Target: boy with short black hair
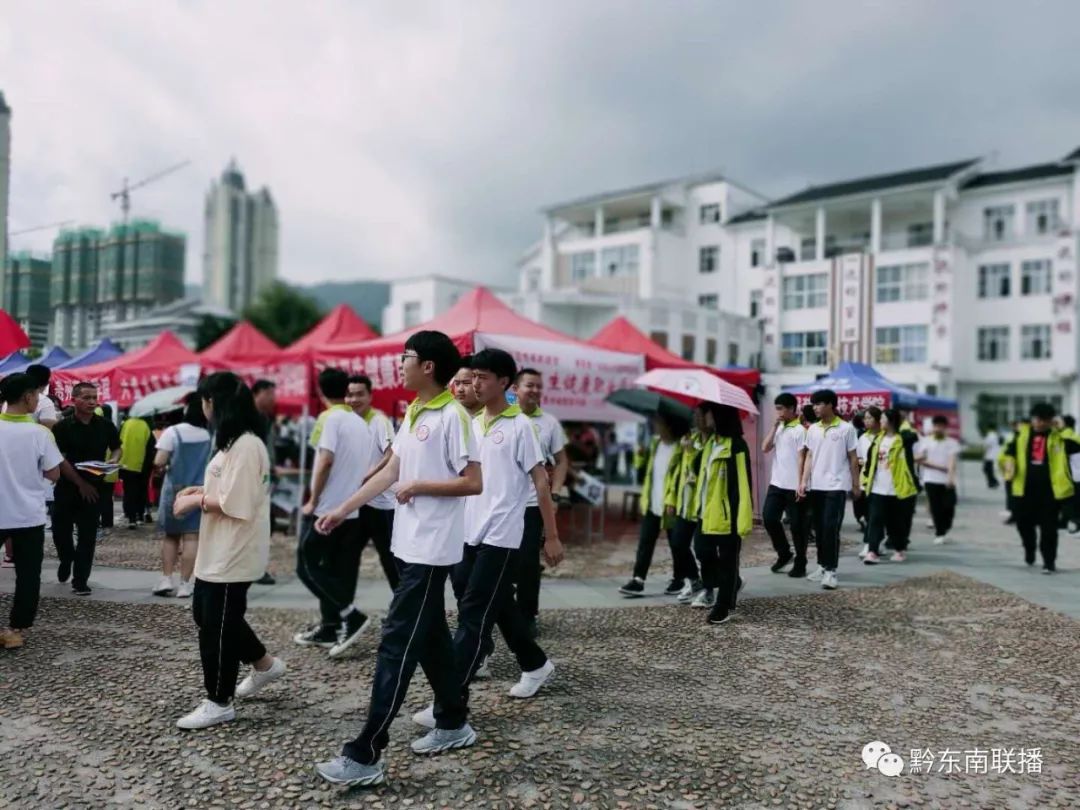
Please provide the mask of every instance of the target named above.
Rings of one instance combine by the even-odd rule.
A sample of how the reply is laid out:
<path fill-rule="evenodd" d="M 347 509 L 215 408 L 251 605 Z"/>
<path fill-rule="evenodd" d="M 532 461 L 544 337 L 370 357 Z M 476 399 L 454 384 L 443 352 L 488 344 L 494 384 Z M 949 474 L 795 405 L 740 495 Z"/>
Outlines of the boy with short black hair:
<path fill-rule="evenodd" d="M 767 432 L 762 445 L 763 454 L 773 453 L 770 482 L 763 508 L 763 523 L 777 553 L 777 560 L 771 567 L 772 573 L 781 573 L 794 560 L 789 576 L 797 579 L 806 575 L 807 557 L 806 512 L 805 505 L 798 496 L 800 452 L 805 443 L 806 431 L 800 419 L 795 395 L 781 392 L 774 400 L 776 418 L 772 430 Z M 791 531 L 791 545 L 789 545 L 782 519 L 786 513 Z"/>
<path fill-rule="evenodd" d="M 957 439 L 947 436 L 948 418 L 940 414 L 933 417 L 931 435 L 921 439 L 916 447 L 916 461 L 923 471 L 920 477 L 926 492 L 935 533 L 934 544 L 939 545 L 948 542 L 955 516 L 956 504 L 956 485 L 957 463 L 961 448 Z"/>

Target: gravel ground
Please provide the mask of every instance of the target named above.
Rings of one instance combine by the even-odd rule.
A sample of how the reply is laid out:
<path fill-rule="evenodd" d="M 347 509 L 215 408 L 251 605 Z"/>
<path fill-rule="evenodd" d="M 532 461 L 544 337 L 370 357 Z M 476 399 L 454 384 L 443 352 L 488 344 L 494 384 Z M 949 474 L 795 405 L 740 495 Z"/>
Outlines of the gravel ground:
<path fill-rule="evenodd" d="M 187 807 L 289 808 L 337 807 L 564 808 L 1077 807 L 1080 767 L 1077 622 L 956 575 L 944 574 L 881 589 L 842 590 L 783 599 L 747 600 L 732 624 L 706 627 L 699 612 L 675 607 L 545 612 L 543 642 L 560 669 L 550 689 L 526 704 L 504 696 L 516 673 L 501 644 L 494 666 L 495 679 L 474 689 L 473 721 L 481 740 L 475 748 L 430 759 L 418 759 L 405 748 L 416 732 L 406 715 L 392 725 L 388 785 L 369 792 L 343 791 L 319 783 L 310 764 L 333 753 L 361 726 L 376 640 L 368 637 L 348 660 L 332 662 L 314 651 L 294 648 L 287 639 L 306 615 L 293 611 L 257 611 L 252 622 L 271 648 L 288 657 L 290 677 L 240 708 L 238 722 L 204 732 L 180 733 L 172 722 L 201 698 L 193 629 L 187 614 L 170 607 L 47 599 L 28 647 L 0 655 L 0 756 L 4 764 L 0 806 L 16 808 Z M 880 738 L 906 756 L 909 749 L 1042 748 L 1042 774 L 906 774 L 894 779 L 862 767 L 862 745 Z M 430 699 L 421 677 L 415 681 L 404 706 L 411 712 Z"/>

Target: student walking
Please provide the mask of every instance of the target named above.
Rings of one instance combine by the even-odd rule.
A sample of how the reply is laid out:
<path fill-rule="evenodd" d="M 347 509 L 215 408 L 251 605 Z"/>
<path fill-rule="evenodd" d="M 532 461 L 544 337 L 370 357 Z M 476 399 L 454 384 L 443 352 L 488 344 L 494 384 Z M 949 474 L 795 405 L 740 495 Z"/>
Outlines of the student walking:
<path fill-rule="evenodd" d="M 704 603 L 705 593 L 694 549 L 694 543 L 700 519 L 700 499 L 696 494 L 702 455 L 711 444 L 712 436 L 711 421 L 707 419 L 705 405 L 698 405 L 693 412 L 693 429 L 680 440 L 680 451 L 675 490 L 675 506 L 674 525 L 669 531 L 669 539 L 672 546 L 674 559 L 682 560 L 683 570 L 674 573 L 683 576 L 685 584 L 675 599 L 681 605 L 693 605 L 701 598 L 702 603 L 699 607 L 712 606 Z"/>
<path fill-rule="evenodd" d="M 833 590 L 838 587 L 837 571 L 840 545 L 840 534 L 849 490 L 856 499 L 862 496 L 856 451 L 857 437 L 854 427 L 836 414 L 838 400 L 835 391 L 824 389 L 812 393 L 811 402 L 816 420 L 808 429 L 801 460 L 799 498 L 808 497 L 813 518 L 817 551 L 818 567 L 807 579 L 814 582 L 821 582 L 824 589 Z"/>
<path fill-rule="evenodd" d="M 204 487 L 192 486 L 177 493 L 172 510 L 178 519 L 201 509 L 192 611 L 199 633 L 199 647 L 207 698 L 193 711 L 176 721 L 179 729 L 200 729 L 235 720 L 234 697 L 249 698 L 286 673 L 285 662 L 270 655 L 245 619 L 248 588 L 265 570 L 269 551 L 270 465 L 262 438 L 263 424 L 255 407 L 251 391 L 238 376 L 230 372 L 217 372 L 201 380 L 198 392 L 205 415 L 213 431 L 215 453 L 206 470 Z M 252 669 L 238 686 L 236 682 L 242 662 Z"/>
<path fill-rule="evenodd" d="M 956 485 L 957 463 L 961 448 L 959 442 L 946 434 L 948 419 L 939 414 L 932 419 L 932 434 L 919 441 L 916 448 L 918 465 L 922 468 L 921 480 L 926 492 L 935 534 L 934 543 L 940 545 L 948 542 L 955 516 L 957 502 Z"/>
<path fill-rule="evenodd" d="M 864 428 L 863 433 L 859 436 L 856 448 L 856 454 L 861 476 L 866 469 L 870 447 L 882 428 L 882 410 L 875 406 L 870 406 L 863 413 L 862 419 Z M 863 544 L 859 554 L 860 559 L 864 559 L 869 549 L 867 539 L 869 503 L 869 497 L 864 497 L 853 500 L 853 510 L 862 532 L 863 538 Z"/>
<path fill-rule="evenodd" d="M 737 605 L 737 595 L 743 584 L 738 572 L 742 541 L 752 528 L 753 510 L 749 449 L 743 438 L 740 412 L 728 406 L 705 403 L 706 419 L 713 436 L 702 455 L 697 496 L 700 500 L 700 523 L 695 540 L 695 548 L 700 565 L 703 586 L 702 599 L 711 609 L 706 620 L 711 624 L 726 624 Z"/>
<path fill-rule="evenodd" d="M 677 597 L 685 585 L 685 561 L 679 558 L 684 553 L 672 543 L 671 536 L 675 514 L 676 489 L 681 460 L 681 439 L 689 431 L 689 425 L 677 418 L 658 414 L 651 419 L 654 433 L 645 456 L 645 470 L 640 501 L 641 517 L 636 557 L 632 578 L 618 590 L 626 597 L 642 597 L 644 590 L 644 582 L 651 564 L 657 540 L 661 529 L 665 530 L 672 553 L 674 574 L 663 593 Z"/>
<path fill-rule="evenodd" d="M 120 469 L 120 478 L 123 484 L 123 510 L 129 529 L 136 529 L 147 511 L 148 489 L 147 458 L 148 454 L 153 458 L 153 441 L 150 425 L 142 418 L 132 417 L 125 420 L 121 426 L 119 435 L 121 444 Z"/>
<path fill-rule="evenodd" d="M 297 553 L 297 576 L 320 602 L 320 621 L 296 634 L 293 641 L 304 646 L 316 646 L 328 649 L 330 657 L 338 657 L 355 644 L 370 625 L 370 618 L 354 604 L 360 559 L 365 539 L 359 510 L 351 510 L 344 520 L 327 535 L 315 530 L 316 519 L 336 509 L 359 489 L 367 475 L 372 453 L 372 437 L 368 424 L 345 403 L 348 387 L 348 374 L 341 369 L 325 368 L 318 375 L 318 387 L 326 409 L 312 474 L 310 497 L 302 508 L 303 522 Z"/>
<path fill-rule="evenodd" d="M 1005 477 L 1011 497 L 1018 531 L 1023 544 L 1026 564 L 1035 565 L 1037 547 L 1042 557 L 1044 574 L 1055 573 L 1058 541 L 1058 514 L 1061 503 L 1073 497 L 1075 489 L 1070 473 L 1069 458 L 1080 452 L 1080 445 L 1075 440 L 1063 437 L 1051 424 L 1056 410 L 1049 403 L 1038 403 L 1031 407 L 1030 423 L 1021 423 L 1004 449 Z"/>
<path fill-rule="evenodd" d="M 886 535 L 893 550 L 892 562 L 905 562 L 910 536 L 918 487 L 915 471 L 914 449 L 919 439 L 915 431 L 902 429 L 904 422 L 902 414 L 898 409 L 887 409 L 882 416 L 883 430 L 876 435 L 868 451 L 866 464 L 862 473 L 862 491 L 869 493 L 868 526 L 866 535 L 869 548 L 863 559 L 865 564 L 874 565 L 880 561 L 881 544 Z"/>
<path fill-rule="evenodd" d="M 40 396 L 36 380 L 26 373 L 14 373 L 0 380 L 0 398 L 6 407 L 0 417 L 0 539 L 10 541 L 16 577 L 14 594 L 7 628 L 0 631 L 0 648 L 13 649 L 24 646 L 26 632 L 32 627 L 39 601 L 46 517 L 45 483 L 58 481 L 63 458 L 48 428 L 34 421 L 33 415 L 37 409 Z"/>
<path fill-rule="evenodd" d="M 772 573 L 781 573 L 794 561 L 789 576 L 797 579 L 806 575 L 807 559 L 806 511 L 804 502 L 798 497 L 800 453 L 805 444 L 806 430 L 798 417 L 797 400 L 791 393 L 781 393 L 774 401 L 776 417 L 772 430 L 768 431 L 763 441 L 762 452 L 773 454 L 770 482 L 763 508 L 763 523 L 777 554 L 777 559 L 771 567 Z M 791 542 L 790 546 L 783 524 L 785 513 L 791 530 Z"/>
<path fill-rule="evenodd" d="M 188 598 L 192 595 L 195 563 L 197 554 L 201 512 L 195 509 L 183 517 L 177 517 L 173 511 L 176 495 L 188 488 L 204 486 L 205 471 L 211 457 L 212 443 L 200 397 L 193 393 L 187 400 L 182 421 L 165 429 L 156 445 L 155 467 L 163 472 L 163 483 L 157 521 L 163 535 L 161 543 L 162 578 L 152 592 L 155 596 Z"/>
<path fill-rule="evenodd" d="M 98 502 L 104 496 L 105 486 L 100 476 L 77 470 L 75 466 L 82 462 L 116 462 L 120 454 L 120 439 L 114 424 L 95 413 L 98 403 L 97 387 L 90 383 L 82 382 L 75 385 L 72 392 L 73 414 L 57 423 L 53 432 L 58 447 L 65 459 L 55 493 L 53 524 L 53 538 L 59 560 L 58 579 L 62 584 L 71 578 L 73 592 L 77 595 L 89 595 L 92 591 L 88 584 L 94 557 L 100 513 Z"/>
<path fill-rule="evenodd" d="M 1002 446 L 1001 438 L 996 428 L 990 427 L 983 430 L 983 456 L 982 467 L 988 488 L 995 489 L 1000 485 L 995 472 Z"/>
<path fill-rule="evenodd" d="M 466 722 L 465 707 L 456 673 L 453 646 L 445 616 L 444 587 L 451 568 L 463 559 L 464 499 L 483 490 L 481 470 L 469 416 L 446 388 L 462 361 L 451 339 L 441 332 L 419 331 L 409 337 L 400 361 L 404 387 L 416 393 L 393 444 L 391 460 L 342 505 L 317 521 L 316 529 L 328 534 L 350 513 L 394 485 L 398 506 L 393 529 L 392 549 L 401 575 L 382 628 L 366 722 L 357 738 L 346 744 L 338 758 L 315 765 L 320 776 L 334 784 L 373 785 L 384 782 L 386 768 L 381 756 L 389 741 L 388 727 L 398 713 L 419 660 L 424 656 L 426 675 L 441 708 L 438 727 L 456 733 L 462 741 L 476 737 Z"/>

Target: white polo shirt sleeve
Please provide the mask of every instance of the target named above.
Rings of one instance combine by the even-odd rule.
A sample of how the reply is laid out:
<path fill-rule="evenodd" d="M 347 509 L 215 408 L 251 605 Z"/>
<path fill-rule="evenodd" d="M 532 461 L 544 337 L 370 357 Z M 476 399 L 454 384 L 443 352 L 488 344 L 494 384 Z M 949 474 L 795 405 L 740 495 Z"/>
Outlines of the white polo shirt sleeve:
<path fill-rule="evenodd" d="M 529 475 L 534 467 L 545 463 L 546 457 L 540 443 L 539 428 L 527 416 L 525 421 L 514 420 L 516 425 L 528 427 L 521 427 L 515 432 L 518 434 L 516 458 L 519 466 L 525 474 Z"/>
<path fill-rule="evenodd" d="M 443 433 L 444 439 L 445 458 L 451 470 L 460 475 L 471 461 L 480 461 L 479 453 L 474 429 L 463 409 L 460 415 L 455 412 L 460 407 L 453 403 L 446 407 L 447 414 L 446 423 L 446 428 Z"/>

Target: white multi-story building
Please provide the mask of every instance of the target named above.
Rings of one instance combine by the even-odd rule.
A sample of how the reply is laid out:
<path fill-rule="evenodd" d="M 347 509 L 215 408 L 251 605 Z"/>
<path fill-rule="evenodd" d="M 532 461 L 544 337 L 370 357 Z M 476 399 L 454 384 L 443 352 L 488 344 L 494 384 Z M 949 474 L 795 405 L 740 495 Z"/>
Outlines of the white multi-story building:
<path fill-rule="evenodd" d="M 276 206 L 267 187 L 253 193 L 247 193 L 244 177 L 234 159 L 228 164 L 219 181 L 213 181 L 206 197 L 205 209 L 203 297 L 208 304 L 240 313 L 250 305 L 262 291 L 276 280 L 278 273 L 278 219 Z"/>
<path fill-rule="evenodd" d="M 433 274 L 395 280 L 390 287 L 389 301 L 383 310 L 381 325 L 382 334 L 389 335 L 415 327 L 432 319 L 452 307 L 460 297 L 477 286 L 475 282 Z M 497 295 L 503 291 L 492 289 Z"/>
<path fill-rule="evenodd" d="M 0 90 L 0 268 L 7 266 L 8 244 L 8 214 L 10 179 L 10 140 L 11 132 L 10 128 L 11 110 Z M 0 277 L 0 302 L 5 301 L 4 280 Z"/>
<path fill-rule="evenodd" d="M 543 237 L 518 260 L 519 291 L 509 299 L 514 308 L 534 320 L 582 338 L 589 338 L 616 315 L 623 315 L 660 344 L 688 360 L 716 366 L 758 363 L 760 328 L 731 297 L 733 291 L 720 280 L 731 275 L 734 264 L 726 223 L 735 215 L 761 205 L 766 198 L 717 173 L 686 178 L 595 195 L 546 208 Z"/>

